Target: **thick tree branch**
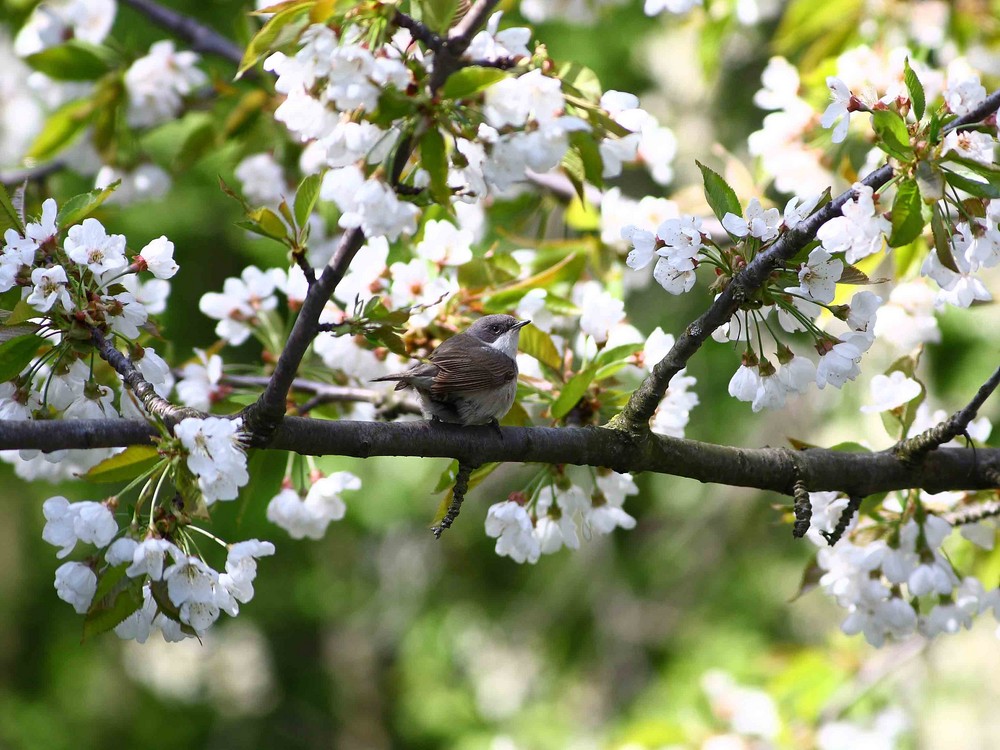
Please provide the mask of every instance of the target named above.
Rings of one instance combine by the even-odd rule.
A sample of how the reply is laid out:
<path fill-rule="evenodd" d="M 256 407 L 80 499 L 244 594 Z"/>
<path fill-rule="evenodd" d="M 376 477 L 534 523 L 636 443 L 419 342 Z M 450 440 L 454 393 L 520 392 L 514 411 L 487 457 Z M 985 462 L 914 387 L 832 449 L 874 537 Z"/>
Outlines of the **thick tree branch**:
<path fill-rule="evenodd" d="M 277 428 L 270 448 L 312 455 L 443 457 L 475 465 L 493 461 L 585 465 L 632 472 L 646 471 L 691 478 L 707 483 L 755 488 L 791 495 L 797 479 L 805 477 L 811 491 L 840 491 L 855 497 L 902 489 L 918 488 L 930 491 L 996 489 L 1000 470 L 1000 449 L 943 448 L 929 454 L 917 465 L 899 460 L 890 450 L 868 453 L 851 453 L 822 449 L 798 451 L 777 448 L 743 449 L 649 434 L 640 435 L 604 428 L 522 428 L 464 427 L 422 422 L 393 423 L 319 420 L 288 417 Z M 0 450 L 20 448 L 55 449 L 108 447 L 147 443 L 157 433 L 145 423 L 125 420 L 0 421 Z"/>
<path fill-rule="evenodd" d="M 237 65 L 242 61 L 243 51 L 239 46 L 216 31 L 192 18 L 165 7 L 151 0 L 120 0 L 125 4 L 140 12 L 153 22 L 187 43 L 196 52 L 218 56 Z"/>

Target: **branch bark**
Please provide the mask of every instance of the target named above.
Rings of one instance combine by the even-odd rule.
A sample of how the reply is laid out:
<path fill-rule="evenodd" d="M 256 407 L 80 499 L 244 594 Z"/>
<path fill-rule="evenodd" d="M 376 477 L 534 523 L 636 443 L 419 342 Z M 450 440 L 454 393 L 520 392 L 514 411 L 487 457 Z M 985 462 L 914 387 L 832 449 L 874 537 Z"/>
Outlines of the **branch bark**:
<path fill-rule="evenodd" d="M 205 415 L 194 409 L 176 406 L 159 396 L 152 385 L 142 375 L 130 358 L 116 349 L 112 342 L 97 329 L 92 329 L 92 337 L 99 354 L 121 377 L 151 415 L 158 417 L 169 423 L 175 422 L 187 416 L 204 417 Z"/>
<path fill-rule="evenodd" d="M 122 0 L 123 3 L 143 14 L 153 22 L 187 43 L 196 52 L 217 56 L 239 65 L 243 57 L 243 50 L 233 42 L 216 31 L 192 18 L 165 7 L 151 0 Z"/>
<path fill-rule="evenodd" d="M 411 456 L 452 458 L 475 466 L 492 461 L 585 465 L 610 468 L 622 472 L 652 472 L 695 479 L 705 483 L 754 488 L 792 495 L 796 480 L 803 479 L 811 491 L 840 491 L 857 496 L 916 487 L 927 491 L 996 489 L 1000 470 L 1000 449 L 940 448 L 913 465 L 898 458 L 890 450 L 867 453 L 851 453 L 817 448 L 800 451 L 782 448 L 745 449 L 655 435 L 639 435 L 607 428 L 466 427 L 425 422 L 392 423 L 318 420 L 286 416 L 268 448 L 310 455 L 338 455 L 365 458 L 377 456 Z M 119 420 L 64 420 L 4 422 L 0 431 L 0 449 L 31 448 L 46 450 L 111 447 L 148 443 L 157 433 L 143 421 Z"/>

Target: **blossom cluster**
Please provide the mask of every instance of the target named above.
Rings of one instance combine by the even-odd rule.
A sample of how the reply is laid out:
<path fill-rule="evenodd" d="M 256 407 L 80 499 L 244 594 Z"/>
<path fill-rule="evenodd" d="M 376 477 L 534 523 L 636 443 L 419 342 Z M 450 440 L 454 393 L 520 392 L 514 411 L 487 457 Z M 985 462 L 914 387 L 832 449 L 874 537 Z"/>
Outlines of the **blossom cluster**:
<path fill-rule="evenodd" d="M 347 511 L 342 496 L 343 492 L 359 490 L 361 486 L 361 480 L 349 472 L 337 472 L 330 475 L 316 477 L 304 496 L 295 490 L 290 480 L 286 479 L 283 489 L 268 504 L 266 514 L 269 521 L 286 530 L 293 539 L 322 539 L 330 522 L 342 519 Z"/>
<path fill-rule="evenodd" d="M 880 506 L 881 521 L 876 524 L 871 518 L 852 519 L 843 538 L 831 547 L 826 538 L 839 523 L 849 500 L 835 492 L 810 493 L 812 515 L 808 538 L 818 547 L 817 564 L 823 572 L 819 582 L 822 590 L 848 612 L 841 627 L 848 635 L 861 634 L 874 646 L 881 646 L 888 640 L 898 640 L 918 632 L 929 638 L 970 628 L 976 616 L 991 611 L 1000 622 L 1000 588 L 987 586 L 975 576 L 961 573 L 953 550 L 955 528 L 944 516 L 976 499 L 960 492 L 929 493 L 914 491 L 901 496 L 889 496 Z M 913 398 L 915 381 L 896 372 L 871 385 L 879 409 L 891 409 Z M 963 522 L 958 531 L 963 539 L 982 549 L 993 550 L 998 530 L 993 518 Z M 907 434 L 911 438 L 947 418 L 943 411 L 933 412 L 922 403 Z M 979 418 L 969 425 L 969 434 L 979 442 L 988 439 L 992 427 L 986 418 Z"/>
<path fill-rule="evenodd" d="M 204 419 L 185 418 L 175 426 L 174 433 L 186 451 L 186 464 L 191 473 L 197 477 L 197 484 L 207 506 L 218 500 L 233 500 L 238 496 L 239 488 L 248 483 L 247 460 L 242 444 L 243 438 L 239 430 L 243 420 L 208 417 Z"/>
<path fill-rule="evenodd" d="M 299 166 L 304 174 L 323 173 L 320 197 L 337 205 L 341 229 L 361 228 L 368 238 L 385 237 L 390 241 L 417 232 L 418 206 L 399 197 L 395 188 L 371 168 L 385 161 L 411 128 L 405 115 L 386 120 L 384 102 L 398 100 L 410 101 L 431 76 L 436 62 L 433 50 L 420 51 L 406 30 L 400 30 L 379 46 L 370 46 L 360 27 L 347 26 L 338 31 L 316 23 L 302 33 L 294 56 L 276 51 L 265 60 L 264 67 L 277 75 L 276 90 L 285 97 L 274 114 L 297 140 L 305 144 Z M 570 148 L 571 134 L 583 132 L 598 140 L 604 178 L 618 176 L 623 162 L 644 162 L 657 182 L 670 182 L 676 143 L 672 133 L 641 108 L 635 96 L 610 91 L 591 108 L 614 120 L 625 135 L 616 136 L 597 129 L 578 104 L 568 104 L 561 79 L 531 65 L 530 30 L 516 27 L 499 30 L 500 14 L 495 14 L 471 42 L 464 56 L 472 62 L 513 61 L 519 63 L 512 74 L 500 74 L 477 99 L 462 105 L 466 129 L 442 134 L 450 149 L 446 179 L 451 202 L 474 202 L 559 166 Z M 400 182 L 414 194 L 426 189 L 435 178 L 417 164 L 399 174 Z M 258 197 L 277 198 L 274 188 L 259 192 Z M 254 166 L 275 172 L 265 160 Z"/>
<path fill-rule="evenodd" d="M 136 342 L 150 315 L 163 311 L 169 291 L 168 281 L 177 271 L 173 244 L 164 237 L 157 238 L 129 258 L 124 235 L 109 235 L 99 221 L 90 217 L 69 227 L 58 227 L 56 202 L 47 198 L 37 221 L 28 222 L 21 231 L 12 227 L 4 232 L 0 253 L 0 293 L 20 290 L 20 318 L 32 330 L 24 336 L 39 336 L 40 353 L 25 361 L 25 368 L 13 380 L 0 384 L 0 416 L 17 420 L 58 417 L 69 419 L 115 418 L 142 418 L 142 408 L 115 380 L 114 388 L 98 381 L 86 357 L 72 342 L 91 339 L 95 332 L 128 345 L 138 368 L 161 396 L 166 396 L 174 382 L 168 366 L 152 346 L 139 347 Z M 4 459 L 18 462 L 18 473 L 27 478 L 66 476 L 81 465 L 67 459 L 68 451 L 49 452 L 5 452 Z M 71 455 L 85 462 L 83 471 L 107 455 L 106 451 L 93 452 L 75 451 Z M 50 464 L 49 470 L 37 467 L 38 461 Z M 23 462 L 35 462 L 34 469 Z"/>
<path fill-rule="evenodd" d="M 46 520 L 42 539 L 63 549 L 56 556 L 63 559 L 80 543 L 93 545 L 98 550 L 81 561 L 66 562 L 57 569 L 55 579 L 56 594 L 81 614 L 107 614 L 113 607 L 118 619 L 113 628 L 119 637 L 145 642 L 153 630 L 160 630 L 168 642 L 203 635 L 223 612 L 236 617 L 241 603 L 248 603 L 254 595 L 253 583 L 257 569 L 257 558 L 274 554 L 273 544 L 254 539 L 225 546 L 226 556 L 223 573 L 213 569 L 198 555 L 187 552 L 168 538 L 139 528 L 134 523 L 122 531 L 113 515 L 119 500 L 113 499 L 101 503 L 88 501 L 72 503 L 61 495 L 45 500 L 43 510 Z M 100 580 L 121 577 L 127 582 L 126 587 L 112 590 L 105 600 L 95 600 Z M 119 597 L 131 597 L 130 608 L 120 608 Z M 188 537 L 178 533 L 177 539 L 187 547 Z"/>
<path fill-rule="evenodd" d="M 626 497 L 637 494 L 638 488 L 629 474 L 601 471 L 596 475 L 592 492 L 588 494 L 578 484 L 565 482 L 542 486 L 531 500 L 519 493 L 513 498 L 493 505 L 489 508 L 485 524 L 486 535 L 496 538 L 496 553 L 520 563 L 536 563 L 542 554 L 552 554 L 564 547 L 577 550 L 581 544 L 581 536 L 587 540 L 593 535 L 608 535 L 616 528 L 632 529 L 637 521 L 622 508 Z"/>
<path fill-rule="evenodd" d="M 20 120 L 14 127 L 24 136 L 13 148 L 9 160 L 0 142 L 0 163 L 6 165 L 20 162 L 31 142 L 41 131 L 43 117 L 57 111 L 61 105 L 95 95 L 95 85 L 92 81 L 60 80 L 37 70 L 17 70 L 23 60 L 75 39 L 96 46 L 105 41 L 114 23 L 117 7 L 115 0 L 61 0 L 39 4 L 21 27 L 9 49 L 15 58 L 5 62 L 23 96 L 10 110 Z M 123 73 L 121 93 L 129 125 L 138 128 L 152 127 L 177 118 L 193 94 L 207 84 L 208 76 L 196 66 L 201 59 L 195 52 L 175 50 L 173 41 L 154 42 L 147 54 L 136 58 Z M 118 180 L 122 183 L 110 201 L 122 204 L 161 197 L 170 186 L 171 178 L 162 167 L 147 161 L 116 163 L 106 150 L 99 154 L 90 138 L 84 138 L 64 150 L 62 157 L 67 166 L 83 175 L 95 175 L 95 186 L 102 188 Z M 5 56 L 8 40 L 0 33 L 0 56 Z"/>

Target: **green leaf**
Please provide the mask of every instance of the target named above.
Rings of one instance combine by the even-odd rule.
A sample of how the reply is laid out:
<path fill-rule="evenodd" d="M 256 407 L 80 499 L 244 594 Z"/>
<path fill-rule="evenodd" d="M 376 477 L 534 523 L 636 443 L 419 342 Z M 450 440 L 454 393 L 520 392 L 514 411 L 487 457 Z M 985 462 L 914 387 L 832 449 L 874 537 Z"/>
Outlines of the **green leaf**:
<path fill-rule="evenodd" d="M 407 356 L 408 352 L 405 343 L 396 331 L 389 327 L 379 327 L 369 332 L 367 338 L 377 345 L 381 345 L 386 347 L 392 352 L 401 356 Z"/>
<path fill-rule="evenodd" d="M 215 124 L 212 115 L 206 112 L 190 112 L 177 119 L 154 128 L 140 138 L 141 147 L 148 151 L 158 162 L 171 168 L 181 169 L 194 164 L 205 152 L 206 148 L 215 143 Z"/>
<path fill-rule="evenodd" d="M 452 501 L 454 489 L 454 480 L 457 473 L 458 461 L 453 461 L 443 473 L 439 479 L 438 485 L 434 492 L 439 492 L 450 487 L 449 491 L 439 504 L 431 524 L 433 526 L 438 524 L 444 517 Z M 470 474 L 467 490 L 468 493 L 481 483 L 494 471 L 502 465 L 498 461 L 481 465 L 473 470 Z"/>
<path fill-rule="evenodd" d="M 50 116 L 29 149 L 26 157 L 38 161 L 46 161 L 74 143 L 91 122 L 95 110 L 90 100 L 76 100 L 63 105 Z"/>
<path fill-rule="evenodd" d="M 195 117 L 190 118 L 188 132 L 182 142 L 179 150 L 171 161 L 171 167 L 178 171 L 186 171 L 207 155 L 217 150 L 218 142 L 214 121 L 210 114 L 204 113 L 195 113 Z"/>
<path fill-rule="evenodd" d="M 106 597 L 110 594 L 117 588 L 120 581 L 126 577 L 126 571 L 130 564 L 126 562 L 116 566 L 109 566 L 99 574 L 97 586 L 93 598 L 95 604 L 100 600 Z"/>
<path fill-rule="evenodd" d="M 557 76 L 562 82 L 563 88 L 571 93 L 577 94 L 592 106 L 598 104 L 603 93 L 599 79 L 595 72 L 589 68 L 577 62 L 569 62 L 562 65 L 558 68 Z"/>
<path fill-rule="evenodd" d="M 600 381 L 605 380 L 612 377 L 627 366 L 629 363 L 623 360 L 621 361 L 611 362 L 599 368 L 594 375 L 594 381 Z"/>
<path fill-rule="evenodd" d="M 872 113 L 873 127 L 877 136 L 876 144 L 889 155 L 901 161 L 907 162 L 913 160 L 913 151 L 907 126 L 899 114 L 890 110 L 876 110 Z"/>
<path fill-rule="evenodd" d="M 458 6 L 458 0 L 420 0 L 419 4 L 422 22 L 435 32 L 441 34 L 446 33 L 455 17 Z"/>
<path fill-rule="evenodd" d="M 944 171 L 936 163 L 923 160 L 917 161 L 915 177 L 920 191 L 922 200 L 926 203 L 932 203 L 944 198 Z"/>
<path fill-rule="evenodd" d="M 483 311 L 487 313 L 505 313 L 515 307 L 529 290 L 521 288 L 519 289 L 505 290 L 489 296 L 483 300 Z"/>
<path fill-rule="evenodd" d="M 859 443 L 851 441 L 846 441 L 830 447 L 829 449 L 834 451 L 852 453 L 870 453 L 871 449 Z"/>
<path fill-rule="evenodd" d="M 301 228 L 307 226 L 309 218 L 318 198 L 323 176 L 322 172 L 306 176 L 297 188 L 294 204 L 294 213 L 297 226 Z"/>
<path fill-rule="evenodd" d="M 87 481 L 101 483 L 110 483 L 130 481 L 146 472 L 162 459 L 155 446 L 149 445 L 132 445 L 122 452 L 114 455 L 102 461 L 80 476 Z"/>
<path fill-rule="evenodd" d="M 550 410 L 553 418 L 562 419 L 573 409 L 583 396 L 593 381 L 597 367 L 592 365 L 571 378 L 553 404 Z"/>
<path fill-rule="evenodd" d="M 264 26 L 250 39 L 235 78 L 240 78 L 248 69 L 252 67 L 263 57 L 278 48 L 295 40 L 309 22 L 309 13 L 313 4 L 312 0 L 287 4 L 266 22 Z"/>
<path fill-rule="evenodd" d="M 14 228 L 22 237 L 25 229 L 20 216 L 4 186 L 0 183 L 0 237 L 7 229 Z"/>
<path fill-rule="evenodd" d="M 583 158 L 578 150 L 571 148 L 566 151 L 563 157 L 561 164 L 565 174 L 569 179 L 579 200 L 585 200 L 585 192 L 586 170 Z"/>
<path fill-rule="evenodd" d="M 0 382 L 6 382 L 18 376 L 37 354 L 39 347 L 45 343 L 44 339 L 34 334 L 30 334 L 8 340 L 0 345 Z"/>
<path fill-rule="evenodd" d="M 918 77 L 911 67 L 908 58 L 904 59 L 904 79 L 912 105 L 914 114 L 918 121 L 922 119 L 925 112 L 926 102 L 924 89 Z"/>
<path fill-rule="evenodd" d="M 596 357 L 595 362 L 598 366 L 603 366 L 614 363 L 620 362 L 624 362 L 644 348 L 645 342 L 634 343 L 626 344 L 604 350 Z"/>
<path fill-rule="evenodd" d="M 700 162 L 696 161 L 703 177 L 705 198 L 715 215 L 721 222 L 727 213 L 731 213 L 742 218 L 742 209 L 735 191 L 719 174 Z"/>
<path fill-rule="evenodd" d="M 247 219 L 253 228 L 252 230 L 262 235 L 279 241 L 283 241 L 287 238 L 288 228 L 282 220 L 272 209 L 266 207 L 262 207 L 251 211 L 247 215 Z"/>
<path fill-rule="evenodd" d="M 509 73 L 500 69 L 477 66 L 469 66 L 460 69 L 450 75 L 441 90 L 441 97 L 446 100 L 455 100 L 468 98 L 488 88 L 503 79 L 509 77 Z"/>
<path fill-rule="evenodd" d="M 454 483 L 458 468 L 458 460 L 452 460 L 442 472 L 432 492 L 434 494 L 445 491 L 450 486 Z"/>
<path fill-rule="evenodd" d="M 910 243 L 920 236 L 923 231 L 925 224 L 922 212 L 923 205 L 918 187 L 915 181 L 911 179 L 903 179 L 898 185 L 891 213 L 892 230 L 888 241 L 889 247 L 899 247 Z"/>
<path fill-rule="evenodd" d="M 4 326 L 15 326 L 31 319 L 39 316 L 40 313 L 25 300 L 19 300 L 4 321 Z"/>
<path fill-rule="evenodd" d="M 444 139 L 438 127 L 432 127 L 423 134 L 420 140 L 420 159 L 421 165 L 429 174 L 431 195 L 436 201 L 445 203 L 449 202 L 451 193 L 447 183 L 448 175 L 448 162 Z"/>
<path fill-rule="evenodd" d="M 982 177 L 988 181 L 992 186 L 1000 186 L 1000 168 L 992 164 L 987 164 L 963 157 L 958 156 L 953 152 L 949 152 L 943 159 L 944 162 L 953 163 L 960 165 L 973 173 Z"/>
<path fill-rule="evenodd" d="M 562 369 L 562 359 L 549 334 L 533 325 L 528 325 L 520 331 L 519 350 L 558 372 Z"/>
<path fill-rule="evenodd" d="M 943 170 L 944 180 L 953 187 L 961 190 L 979 198 L 991 199 L 1000 198 L 1000 184 L 993 184 L 972 179 L 949 170 Z"/>
<path fill-rule="evenodd" d="M 585 181 L 598 187 L 603 186 L 603 161 L 598 146 L 590 132 L 576 131 L 569 135 L 570 147 L 579 154 L 583 168 L 583 177 Z"/>
<path fill-rule="evenodd" d="M 95 211 L 114 191 L 120 184 L 120 179 L 104 188 L 98 188 L 71 198 L 63 204 L 57 215 L 57 224 L 60 229 L 64 229 L 68 227 L 81 222 Z"/>
<path fill-rule="evenodd" d="M 60 45 L 42 50 L 25 58 L 26 62 L 34 69 L 53 79 L 63 81 L 90 81 L 98 78 L 108 71 L 114 57 L 113 53 L 107 48 L 74 39 Z"/>
<path fill-rule="evenodd" d="M 143 578 L 132 579 L 125 576 L 125 571 L 128 567 L 127 562 L 121 565 L 107 568 L 100 576 L 93 602 L 85 617 L 83 629 L 83 639 L 85 640 L 111 630 L 140 608 L 143 604 Z"/>
<path fill-rule="evenodd" d="M 959 273 L 956 263 L 952 254 L 952 250 L 951 233 L 946 225 L 942 213 L 936 204 L 932 209 L 932 220 L 931 224 L 935 250 L 939 261 L 942 265 L 956 273 Z"/>

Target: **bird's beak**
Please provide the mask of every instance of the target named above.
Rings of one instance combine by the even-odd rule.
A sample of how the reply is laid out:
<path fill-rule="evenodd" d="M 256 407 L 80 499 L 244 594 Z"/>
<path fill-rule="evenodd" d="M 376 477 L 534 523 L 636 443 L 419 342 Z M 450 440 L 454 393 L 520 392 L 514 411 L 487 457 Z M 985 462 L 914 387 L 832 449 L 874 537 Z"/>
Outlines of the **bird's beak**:
<path fill-rule="evenodd" d="M 517 322 L 511 330 L 518 330 L 531 323 L 530 319 Z"/>

